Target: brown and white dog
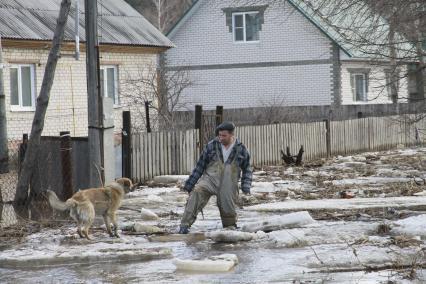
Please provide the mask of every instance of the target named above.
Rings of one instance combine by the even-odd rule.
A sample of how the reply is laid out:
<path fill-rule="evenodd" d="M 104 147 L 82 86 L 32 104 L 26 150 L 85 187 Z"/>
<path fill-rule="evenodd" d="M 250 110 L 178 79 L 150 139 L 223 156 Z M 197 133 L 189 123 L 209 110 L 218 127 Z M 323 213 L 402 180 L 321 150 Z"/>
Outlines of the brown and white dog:
<path fill-rule="evenodd" d="M 82 190 L 76 193 L 70 198 L 64 202 L 60 201 L 55 193 L 49 190 L 47 192 L 50 205 L 55 209 L 61 211 L 70 210 L 70 215 L 77 223 L 77 231 L 80 237 L 85 237 L 90 240 L 89 235 L 89 230 L 94 220 L 96 214 L 102 214 L 107 230 L 111 237 L 115 236 L 119 237 L 117 230 L 118 228 L 116 217 L 116 212 L 120 206 L 125 193 L 126 193 L 133 189 L 133 184 L 131 180 L 127 178 L 120 178 L 102 188 L 93 188 Z M 111 225 L 111 220 L 114 226 L 114 233 L 112 232 Z"/>

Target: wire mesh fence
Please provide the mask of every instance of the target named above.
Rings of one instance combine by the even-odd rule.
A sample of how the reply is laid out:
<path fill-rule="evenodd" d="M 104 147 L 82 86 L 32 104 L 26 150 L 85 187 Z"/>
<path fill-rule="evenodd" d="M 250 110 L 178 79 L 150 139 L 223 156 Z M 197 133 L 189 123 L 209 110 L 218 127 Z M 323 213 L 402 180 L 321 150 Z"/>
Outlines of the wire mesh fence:
<path fill-rule="evenodd" d="M 80 188 L 86 188 L 89 181 L 87 176 L 88 162 L 87 156 L 88 149 L 87 138 L 71 138 L 68 133 L 61 133 L 61 136 L 53 137 L 42 137 L 40 145 L 36 150 L 37 158 L 31 169 L 31 177 L 30 182 L 23 194 L 26 198 L 26 203 L 17 205 L 13 202 L 15 197 L 19 175 L 21 171 L 28 143 L 27 135 L 20 140 L 10 140 L 8 144 L 8 171 L 0 174 L 0 243 L 0 247 L 13 241 L 17 241 L 28 233 L 33 232 L 44 226 L 52 226 L 52 215 L 53 211 L 46 200 L 46 190 L 54 190 L 60 199 L 65 200 Z"/>

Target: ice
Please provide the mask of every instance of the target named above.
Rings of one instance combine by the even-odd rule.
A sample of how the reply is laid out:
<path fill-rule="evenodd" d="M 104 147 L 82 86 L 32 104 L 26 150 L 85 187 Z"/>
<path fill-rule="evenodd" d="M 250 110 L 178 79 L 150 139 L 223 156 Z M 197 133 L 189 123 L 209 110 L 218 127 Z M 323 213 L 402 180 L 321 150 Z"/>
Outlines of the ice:
<path fill-rule="evenodd" d="M 400 234 L 412 236 L 419 236 L 426 237 L 426 214 L 421 214 L 423 215 L 414 216 L 410 217 L 400 220 L 394 222 L 394 226 L 392 227 L 391 232 L 394 234 Z"/>
<path fill-rule="evenodd" d="M 158 220 L 159 218 L 159 216 L 150 210 L 149 209 L 141 208 L 141 216 L 143 220 Z"/>
<path fill-rule="evenodd" d="M 167 184 L 173 183 L 184 182 L 190 176 L 186 175 L 163 175 L 161 176 L 155 176 L 153 180 L 154 183 Z"/>
<path fill-rule="evenodd" d="M 220 231 L 216 231 L 208 232 L 206 233 L 206 237 L 211 239 L 216 242 L 220 242 L 233 243 L 243 241 L 250 241 L 256 238 L 256 234 L 252 233 L 237 231 L 227 230 L 224 230 Z"/>
<path fill-rule="evenodd" d="M 153 195 L 160 195 L 179 191 L 179 188 L 175 187 L 152 187 L 154 188 L 148 187 L 144 187 L 132 192 L 126 194 L 126 197 L 137 197 Z"/>
<path fill-rule="evenodd" d="M 173 264 L 175 265 L 178 270 L 192 271 L 205 272 L 224 272 L 228 271 L 236 265 L 238 264 L 238 257 L 233 254 L 223 254 L 225 255 L 214 256 L 208 259 L 200 260 L 187 260 L 176 258 L 173 260 Z"/>
<path fill-rule="evenodd" d="M 261 221 L 257 221 L 248 223 L 245 223 L 242 227 L 242 231 L 249 232 L 253 232 L 262 231 L 266 232 L 283 229 L 284 228 L 289 228 L 300 227 L 305 225 L 314 223 L 315 221 L 310 215 L 307 211 L 301 211 L 279 216 L 275 216 L 266 218 Z"/>
<path fill-rule="evenodd" d="M 138 233 L 153 234 L 159 233 L 163 233 L 165 232 L 164 229 L 160 228 L 156 226 L 148 225 L 136 222 L 133 227 L 134 231 Z"/>
<path fill-rule="evenodd" d="M 333 179 L 332 184 L 337 186 L 352 185 L 356 185 L 375 184 L 398 183 L 403 182 L 408 182 L 412 181 L 412 178 L 392 177 L 356 177 L 358 178 L 350 179 L 334 180 Z"/>
<path fill-rule="evenodd" d="M 164 199 L 161 197 L 160 196 L 151 194 L 152 195 L 148 195 L 147 198 L 147 200 L 153 202 L 164 203 Z"/>
<path fill-rule="evenodd" d="M 426 197 L 408 196 L 403 197 L 391 197 L 365 198 L 343 199 L 332 199 L 310 200 L 292 200 L 281 202 L 259 204 L 245 207 L 245 210 L 267 212 L 284 212 L 300 210 L 348 210 L 372 208 L 382 208 L 386 207 L 399 208 L 407 208 L 426 205 Z"/>

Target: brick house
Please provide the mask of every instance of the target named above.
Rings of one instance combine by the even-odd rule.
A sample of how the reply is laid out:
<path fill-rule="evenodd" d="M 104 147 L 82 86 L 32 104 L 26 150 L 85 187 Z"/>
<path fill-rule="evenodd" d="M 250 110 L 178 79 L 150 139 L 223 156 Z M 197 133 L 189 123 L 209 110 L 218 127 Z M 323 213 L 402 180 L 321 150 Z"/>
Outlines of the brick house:
<path fill-rule="evenodd" d="M 30 131 L 35 108 L 36 97 L 40 90 L 54 29 L 60 6 L 60 0 L 13 0 L 0 3 L 0 31 L 3 49 L 3 59 L 4 89 L 6 96 L 8 139 L 18 139 Z M 100 57 L 102 93 L 114 99 L 115 128 L 119 130 L 122 126 L 121 119 L 123 110 L 131 110 L 123 96 L 123 91 L 120 85 L 128 75 L 137 74 L 141 67 L 155 65 L 159 54 L 174 45 L 144 18 L 123 0 L 98 0 L 98 33 L 100 45 Z M 70 131 L 72 136 L 87 136 L 87 94 L 84 19 L 84 0 L 80 0 L 80 60 L 75 59 L 75 45 L 74 41 L 75 29 L 76 1 L 72 2 L 72 7 L 65 32 L 65 40 L 57 66 L 46 117 L 43 135 L 58 135 L 60 131 Z"/>
<path fill-rule="evenodd" d="M 395 108 L 387 82 L 389 81 L 389 62 L 371 64 L 371 57 L 358 48 L 347 43 L 341 35 L 307 3 L 316 1 L 291 0 L 285 1 L 265 0 L 261 1 L 239 0 L 210 1 L 197 0 L 194 4 L 167 35 L 177 47 L 166 51 L 168 63 L 171 69 L 182 68 L 189 69 L 196 85 L 185 91 L 184 100 L 192 107 L 196 104 L 202 104 L 204 109 L 212 109 L 217 105 L 222 105 L 225 109 L 252 109 L 258 107 L 274 105 L 283 107 L 284 112 L 294 110 L 295 107 L 307 107 L 316 118 L 327 117 L 330 112 L 341 108 L 343 115 L 351 109 L 354 114 L 361 109 L 367 112 L 369 105 L 373 113 L 379 105 Z M 406 77 L 399 80 L 399 103 L 405 103 L 409 97 L 409 83 Z"/>

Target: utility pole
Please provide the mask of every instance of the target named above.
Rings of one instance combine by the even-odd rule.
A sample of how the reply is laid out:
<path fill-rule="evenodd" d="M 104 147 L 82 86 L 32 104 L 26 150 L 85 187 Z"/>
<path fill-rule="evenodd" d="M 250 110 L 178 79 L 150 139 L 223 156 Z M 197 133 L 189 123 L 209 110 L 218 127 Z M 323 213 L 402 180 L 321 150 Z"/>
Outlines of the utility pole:
<path fill-rule="evenodd" d="M 4 85 L 3 76 L 3 62 L 2 51 L 1 34 L 0 36 L 0 173 L 8 173 L 8 150 L 7 127 L 6 112 L 5 101 Z"/>
<path fill-rule="evenodd" d="M 99 65 L 99 51 L 97 27 L 97 0 L 85 0 L 85 20 L 86 42 L 86 62 L 87 82 L 88 104 L 88 130 L 89 152 L 89 167 L 90 183 L 91 187 L 99 187 L 104 181 L 103 158 L 102 160 L 103 146 L 103 106 L 100 92 Z"/>

